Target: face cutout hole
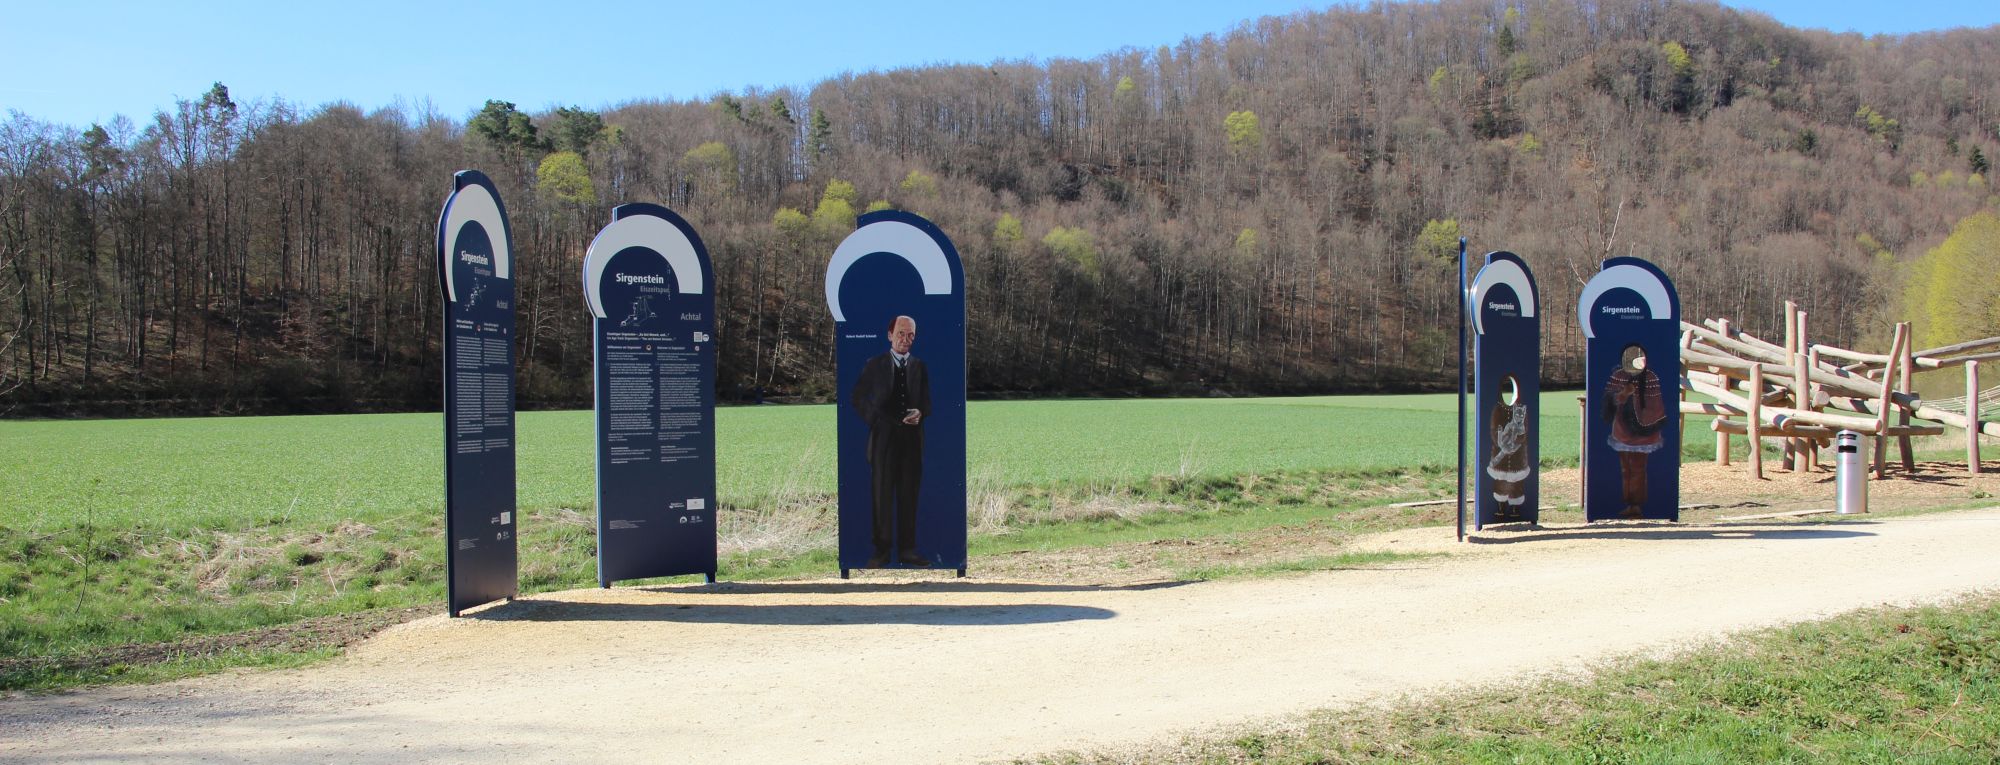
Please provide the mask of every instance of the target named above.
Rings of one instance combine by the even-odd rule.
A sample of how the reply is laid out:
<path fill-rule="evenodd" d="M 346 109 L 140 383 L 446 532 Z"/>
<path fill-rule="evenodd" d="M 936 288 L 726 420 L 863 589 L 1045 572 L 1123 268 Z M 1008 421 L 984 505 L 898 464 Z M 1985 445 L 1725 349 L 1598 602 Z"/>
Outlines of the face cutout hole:
<path fill-rule="evenodd" d="M 1501 403 L 1507 406 L 1514 406 L 1520 398 L 1519 384 L 1515 376 L 1509 375 L 1502 379 L 1500 389 L 1500 397 Z"/>
<path fill-rule="evenodd" d="M 1639 344 L 1632 344 L 1625 347 L 1622 352 L 1620 364 L 1621 368 L 1633 371 L 1644 370 L 1647 365 L 1646 352 Z"/>

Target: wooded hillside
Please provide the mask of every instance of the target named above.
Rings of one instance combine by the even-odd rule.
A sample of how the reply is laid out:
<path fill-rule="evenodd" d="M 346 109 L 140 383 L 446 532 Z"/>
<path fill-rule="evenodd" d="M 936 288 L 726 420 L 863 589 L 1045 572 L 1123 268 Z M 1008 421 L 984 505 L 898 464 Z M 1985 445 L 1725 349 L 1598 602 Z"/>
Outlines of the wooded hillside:
<path fill-rule="evenodd" d="M 440 380 L 433 228 L 453 170 L 483 168 L 499 183 L 516 235 L 522 406 L 588 406 L 591 359 L 579 278 L 583 249 L 617 203 L 652 200 L 676 208 L 700 230 L 717 262 L 724 398 L 762 386 L 778 396 L 823 397 L 831 386 L 830 323 L 821 298 L 824 263 L 859 211 L 883 204 L 927 215 L 954 238 L 967 264 L 974 395 L 1294 393 L 1449 386 L 1455 241 L 1520 253 L 1535 267 L 1544 292 L 1547 385 L 1581 375 L 1574 295 L 1605 255 L 1646 256 L 1675 276 L 1689 316 L 1734 316 L 1752 333 L 1780 334 L 1778 302 L 1798 300 L 1828 343 L 1868 347 L 1905 294 L 1896 265 L 1939 245 L 1961 219 L 1995 206 L 1987 165 L 2000 146 L 2000 27 L 1887 38 L 1805 31 L 1705 2 L 1441 2 L 1267 17 L 1222 35 L 1080 60 L 932 67 L 840 76 L 810 89 L 729 93 L 705 100 L 525 114 L 499 99 L 468 120 L 396 109 L 233 102 L 223 84 L 150 117 L 76 128 L 11 112 L 0 126 L 0 404 L 6 415 L 341 411 L 436 407 Z"/>

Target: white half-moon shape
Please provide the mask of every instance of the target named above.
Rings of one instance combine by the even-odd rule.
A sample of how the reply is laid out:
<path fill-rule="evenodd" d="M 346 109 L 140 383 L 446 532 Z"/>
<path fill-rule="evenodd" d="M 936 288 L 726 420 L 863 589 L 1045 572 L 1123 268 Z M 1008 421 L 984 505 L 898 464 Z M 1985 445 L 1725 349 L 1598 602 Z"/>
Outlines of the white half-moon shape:
<path fill-rule="evenodd" d="M 673 272 L 681 293 L 702 294 L 705 289 L 701 265 L 692 242 L 683 231 L 664 218 L 642 214 L 622 218 L 611 223 L 601 230 L 587 250 L 585 260 L 585 291 L 590 312 L 597 318 L 608 318 L 599 295 L 602 273 L 615 255 L 630 247 L 645 247 L 662 255 Z"/>
<path fill-rule="evenodd" d="M 454 193 L 449 202 L 441 228 L 446 234 L 444 241 L 447 247 L 455 247 L 459 235 L 465 223 L 476 222 L 484 229 L 493 248 L 493 266 L 496 278 L 510 279 L 510 243 L 507 239 L 507 229 L 496 199 L 483 185 L 470 184 Z M 446 252 L 446 267 L 442 269 L 448 301 L 457 302 L 451 262 L 458 256 L 457 252 Z"/>
<path fill-rule="evenodd" d="M 925 295 L 950 294 L 952 290 L 951 268 L 943 249 L 930 234 L 915 226 L 901 221 L 882 221 L 864 226 L 848 236 L 837 248 L 828 266 L 825 284 L 827 303 L 836 322 L 845 322 L 845 317 L 839 299 L 839 288 L 846 273 L 855 262 L 868 255 L 885 252 L 901 257 L 915 267 L 922 281 Z"/>
<path fill-rule="evenodd" d="M 1630 289 L 1638 293 L 1647 303 L 1653 319 L 1670 319 L 1673 314 L 1671 300 L 1666 287 L 1654 273 L 1637 265 L 1623 264 L 1603 270 L 1586 284 L 1579 298 L 1578 315 L 1582 330 L 1586 338 L 1594 338 L 1591 313 L 1597 299 L 1610 290 L 1620 288 Z"/>
<path fill-rule="evenodd" d="M 1512 288 L 1520 307 L 1521 316 L 1531 318 L 1535 316 L 1536 297 L 1529 277 L 1519 263 L 1511 260 L 1495 260 L 1481 268 L 1475 278 L 1471 291 L 1469 311 L 1472 318 L 1475 333 L 1483 334 L 1483 310 L 1486 296 L 1493 286 L 1504 284 Z"/>

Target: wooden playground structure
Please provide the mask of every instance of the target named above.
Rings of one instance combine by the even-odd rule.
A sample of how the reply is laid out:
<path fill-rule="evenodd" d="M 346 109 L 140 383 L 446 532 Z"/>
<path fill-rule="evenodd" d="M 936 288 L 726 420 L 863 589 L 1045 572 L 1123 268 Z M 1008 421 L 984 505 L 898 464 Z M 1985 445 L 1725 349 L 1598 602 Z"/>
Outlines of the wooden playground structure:
<path fill-rule="evenodd" d="M 1945 434 L 1947 427 L 1964 431 L 1968 471 L 1980 473 L 1980 433 L 2000 437 L 2000 422 L 1980 422 L 1981 408 L 2000 405 L 2000 388 L 1980 389 L 1980 362 L 2000 359 L 2000 336 L 1924 350 L 1912 350 L 1910 324 L 1898 323 L 1888 353 L 1867 353 L 1809 342 L 1807 313 L 1787 301 L 1783 342 L 1766 341 L 1742 331 L 1726 319 L 1707 319 L 1700 325 L 1682 322 L 1682 387 L 1710 398 L 1714 403 L 1683 401 L 1680 414 L 1713 414 L 1717 464 L 1730 465 L 1732 435 L 1749 438 L 1749 469 L 1758 478 L 1764 477 L 1763 439 L 1781 440 L 1785 470 L 1808 471 L 1818 468 L 1820 453 L 1842 429 L 1873 437 L 1874 477 L 1885 477 L 1888 439 L 1895 438 L 1905 474 L 1916 471 L 1910 438 Z M 1964 368 L 1967 396 L 1928 403 L 1914 393 L 1913 377 L 1919 372 Z"/>

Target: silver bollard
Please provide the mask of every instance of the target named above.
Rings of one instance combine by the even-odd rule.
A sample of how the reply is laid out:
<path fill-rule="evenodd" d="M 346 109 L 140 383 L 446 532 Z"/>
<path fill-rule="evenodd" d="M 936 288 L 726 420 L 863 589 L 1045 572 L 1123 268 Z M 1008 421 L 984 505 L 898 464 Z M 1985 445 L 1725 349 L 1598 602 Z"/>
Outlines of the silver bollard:
<path fill-rule="evenodd" d="M 1851 430 L 1841 430 L 1836 435 L 1836 512 L 1841 515 L 1867 513 L 1867 481 L 1868 463 L 1863 439 L 1859 433 Z"/>

